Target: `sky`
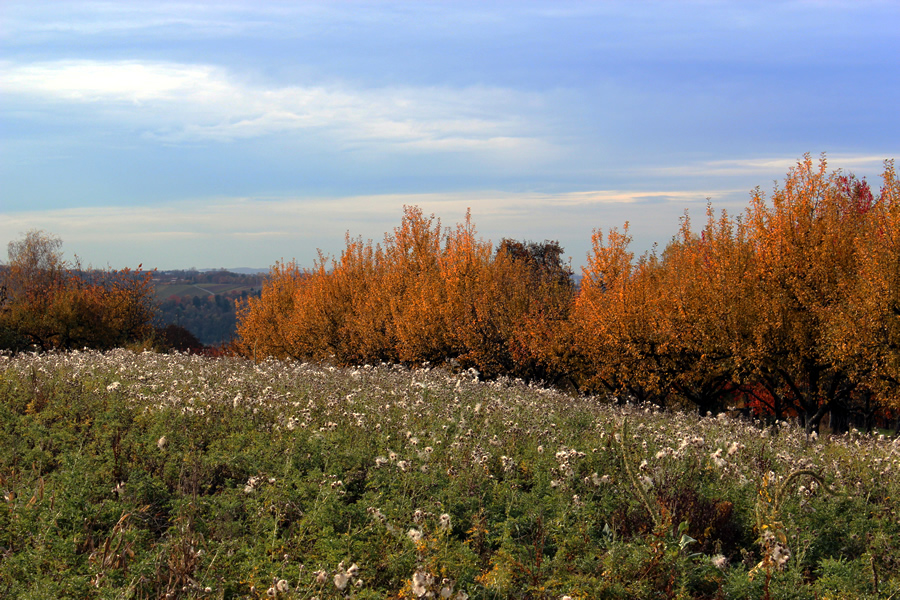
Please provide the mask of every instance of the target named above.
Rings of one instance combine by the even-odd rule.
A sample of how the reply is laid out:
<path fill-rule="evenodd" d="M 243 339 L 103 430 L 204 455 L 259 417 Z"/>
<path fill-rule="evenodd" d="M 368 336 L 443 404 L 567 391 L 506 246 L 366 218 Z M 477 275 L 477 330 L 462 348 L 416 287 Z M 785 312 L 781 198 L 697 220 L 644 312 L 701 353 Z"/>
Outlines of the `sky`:
<path fill-rule="evenodd" d="M 637 255 L 672 239 L 686 210 L 699 225 L 708 205 L 740 214 L 757 185 L 768 193 L 806 153 L 827 157 L 828 166 L 865 177 L 877 190 L 885 160 L 900 156 L 900 1 L 474 1 L 138 2 L 0 0 L 0 243 L 5 244 L 36 228 L 60 237 L 67 257 L 97 268 L 265 268 L 283 259 L 311 267 L 318 251 L 339 255 L 347 234 L 377 241 L 400 224 L 404 205 L 416 205 L 449 228 L 470 213 L 482 239 L 559 240 L 576 270 L 585 263 L 593 231 L 629 225 Z"/>

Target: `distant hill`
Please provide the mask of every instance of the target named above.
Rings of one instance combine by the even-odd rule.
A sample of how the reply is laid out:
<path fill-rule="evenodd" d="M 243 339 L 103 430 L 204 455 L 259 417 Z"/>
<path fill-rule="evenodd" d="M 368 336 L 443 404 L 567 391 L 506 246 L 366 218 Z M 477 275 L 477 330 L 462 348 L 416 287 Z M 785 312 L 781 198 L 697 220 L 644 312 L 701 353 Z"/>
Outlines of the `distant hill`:
<path fill-rule="evenodd" d="M 266 273 L 255 270 L 249 273 L 222 270 L 190 270 L 155 271 L 153 281 L 154 295 L 159 307 L 157 326 L 162 327 L 172 324 L 182 326 L 196 336 L 204 345 L 213 346 L 226 343 L 235 336 L 236 327 L 235 306 L 240 300 L 259 295 Z"/>
<path fill-rule="evenodd" d="M 252 275 L 265 274 L 270 271 L 270 267 L 262 268 L 258 268 L 242 267 L 244 268 L 214 269 L 208 268 L 199 270 L 200 272 L 221 271 L 240 274 Z"/>

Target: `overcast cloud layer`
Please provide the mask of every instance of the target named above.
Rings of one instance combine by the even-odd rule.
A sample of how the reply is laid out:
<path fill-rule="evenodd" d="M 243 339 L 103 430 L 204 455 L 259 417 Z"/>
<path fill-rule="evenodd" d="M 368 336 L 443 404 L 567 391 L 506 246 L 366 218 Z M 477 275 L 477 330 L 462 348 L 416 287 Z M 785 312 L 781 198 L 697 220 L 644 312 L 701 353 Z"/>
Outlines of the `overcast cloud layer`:
<path fill-rule="evenodd" d="M 310 265 L 318 249 L 339 253 L 346 233 L 377 239 L 399 223 L 403 204 L 416 204 L 452 226 L 469 208 L 484 238 L 559 239 L 576 265 L 583 264 L 592 230 L 630 223 L 637 252 L 668 242 L 685 210 L 701 220 L 708 200 L 735 213 L 744 207 L 753 186 L 770 189 L 804 153 L 827 153 L 829 164 L 877 181 L 884 161 L 900 155 L 900 4 L 893 2 L 304 2 L 233 3 L 0 2 L 0 243 L 36 227 L 62 236 L 65 250 L 96 266 L 203 267 L 265 267 L 284 257 Z"/>

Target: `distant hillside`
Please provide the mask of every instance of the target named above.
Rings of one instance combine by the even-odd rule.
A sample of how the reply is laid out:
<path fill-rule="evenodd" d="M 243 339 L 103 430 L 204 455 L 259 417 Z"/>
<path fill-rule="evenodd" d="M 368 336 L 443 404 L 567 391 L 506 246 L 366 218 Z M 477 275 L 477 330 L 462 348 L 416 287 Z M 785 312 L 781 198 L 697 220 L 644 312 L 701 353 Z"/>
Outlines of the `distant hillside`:
<path fill-rule="evenodd" d="M 160 328 L 170 324 L 182 326 L 192 333 L 205 345 L 219 345 L 227 342 L 234 336 L 236 324 L 235 303 L 240 300 L 259 295 L 265 277 L 264 273 L 240 273 L 222 270 L 199 271 L 195 270 L 177 270 L 173 271 L 156 271 L 153 281 L 155 297 L 159 306 L 157 324 Z"/>

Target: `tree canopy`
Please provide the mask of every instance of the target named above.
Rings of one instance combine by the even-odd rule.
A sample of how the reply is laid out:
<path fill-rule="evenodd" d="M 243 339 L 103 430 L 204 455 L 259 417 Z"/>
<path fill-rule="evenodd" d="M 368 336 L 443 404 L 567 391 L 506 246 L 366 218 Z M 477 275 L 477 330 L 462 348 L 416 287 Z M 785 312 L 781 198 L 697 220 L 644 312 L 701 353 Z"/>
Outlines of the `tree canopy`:
<path fill-rule="evenodd" d="M 768 195 L 757 187 L 743 214 L 716 213 L 711 205 L 698 232 L 686 213 L 677 234 L 663 250 L 634 257 L 629 229 L 596 230 L 578 291 L 557 242 L 534 243 L 503 239 L 494 252 L 490 243 L 477 238 L 470 216 L 453 230 L 414 207 L 406 208 L 401 225 L 377 245 L 348 237 L 346 250 L 336 260 L 321 256 L 313 269 L 301 270 L 293 263 L 275 265 L 260 298 L 244 302 L 239 318 L 239 349 L 248 355 L 289 357 L 349 363 L 450 361 L 490 376 L 502 374 L 551 381 L 567 380 L 583 391 L 600 392 L 707 412 L 751 408 L 779 419 L 794 415 L 813 430 L 829 412 L 835 429 L 846 427 L 849 414 L 862 419 L 900 407 L 900 188 L 892 162 L 886 162 L 878 194 L 865 181 L 839 171 L 829 171 L 824 156 L 816 163 L 807 154 Z"/>
<path fill-rule="evenodd" d="M 31 230 L 21 239 L 9 243 L 8 250 L 9 261 L 0 274 L 0 345 L 6 349 L 16 351 L 34 348 L 43 350 L 92 348 L 107 349 L 145 340 L 151 336 L 154 310 L 150 285 L 151 274 L 137 269 L 84 271 L 77 262 L 69 263 L 63 259 L 61 239 L 44 231 Z"/>

